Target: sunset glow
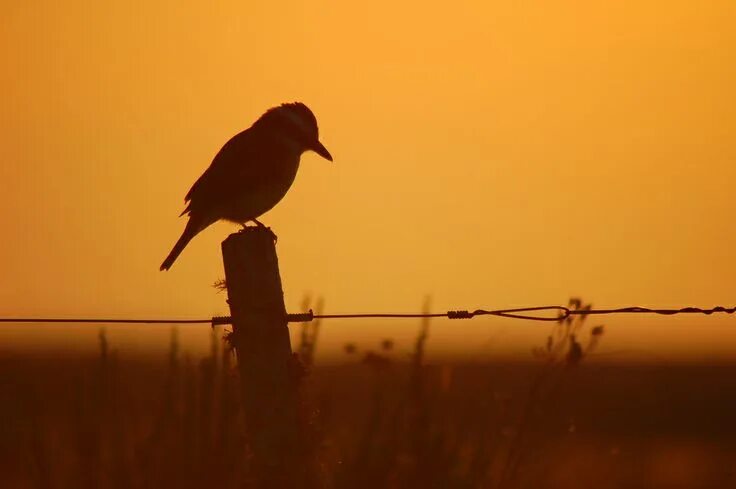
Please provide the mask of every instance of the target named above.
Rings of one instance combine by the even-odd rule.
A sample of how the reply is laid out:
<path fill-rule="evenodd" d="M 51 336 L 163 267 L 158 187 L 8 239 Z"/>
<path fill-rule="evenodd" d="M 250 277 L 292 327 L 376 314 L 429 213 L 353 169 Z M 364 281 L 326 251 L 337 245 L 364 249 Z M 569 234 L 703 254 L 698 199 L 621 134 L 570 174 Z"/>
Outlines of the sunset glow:
<path fill-rule="evenodd" d="M 616 2 L 371 2 L 244 3 L 72 2 L 35 1 L 7 6 L 0 22 L 1 93 L 0 136 L 3 160 L 0 205 L 4 234 L 0 247 L 0 309 L 4 315 L 204 317 L 228 311 L 224 299 L 210 285 L 223 276 L 220 242 L 238 227 L 221 223 L 208 228 L 188 246 L 171 272 L 161 273 L 157 267 L 183 228 L 183 196 L 227 139 L 250 125 L 265 109 L 286 101 L 304 101 L 317 115 L 321 138 L 336 159 L 333 165 L 308 152 L 290 194 L 262 220 L 276 231 L 287 306 L 297 312 L 305 292 L 325 297 L 328 312 L 417 311 L 428 293 L 436 310 L 563 304 L 575 294 L 604 307 L 635 305 L 667 307 L 733 305 L 736 237 L 729 224 L 736 208 L 732 187 L 736 171 L 736 72 L 734 65 L 736 6 L 732 1 Z M 605 347 L 613 351 L 645 349 L 653 355 L 730 356 L 736 347 L 736 319 L 726 318 L 605 318 L 610 331 Z M 498 337 L 494 351 L 504 351 L 505 340 L 525 351 L 545 337 L 547 329 L 493 318 L 435 328 L 432 348 L 458 352 Z M 412 338 L 416 324 L 376 323 L 325 326 L 323 346 L 340 347 L 346 339 Z M 94 341 L 96 333 L 25 326 L 0 329 L 3 344 Z M 146 329 L 128 329 L 135 344 L 146 344 Z M 151 341 L 166 346 L 167 331 L 151 333 Z"/>

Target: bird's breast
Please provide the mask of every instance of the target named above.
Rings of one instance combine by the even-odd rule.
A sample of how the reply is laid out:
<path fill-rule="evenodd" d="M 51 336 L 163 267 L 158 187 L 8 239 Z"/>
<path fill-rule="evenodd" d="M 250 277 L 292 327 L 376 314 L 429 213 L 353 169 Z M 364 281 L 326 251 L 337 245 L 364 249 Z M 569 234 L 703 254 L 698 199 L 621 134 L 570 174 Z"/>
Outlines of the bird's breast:
<path fill-rule="evenodd" d="M 268 156 L 264 156 L 260 163 L 263 169 L 256 181 L 249 179 L 242 182 L 242 191 L 237 192 L 227 209 L 225 218 L 232 221 L 241 222 L 257 218 L 275 206 L 286 194 L 295 180 L 299 165 L 301 153 L 281 147 L 281 151 L 272 153 Z"/>

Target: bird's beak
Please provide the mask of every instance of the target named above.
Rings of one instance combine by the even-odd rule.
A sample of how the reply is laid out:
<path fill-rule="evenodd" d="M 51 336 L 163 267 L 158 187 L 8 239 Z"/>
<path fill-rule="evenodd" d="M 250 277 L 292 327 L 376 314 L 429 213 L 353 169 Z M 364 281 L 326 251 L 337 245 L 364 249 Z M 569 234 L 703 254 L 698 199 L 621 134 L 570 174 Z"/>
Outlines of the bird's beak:
<path fill-rule="evenodd" d="M 333 161 L 333 159 L 331 155 L 321 142 L 317 141 L 316 141 L 312 149 L 319 155 L 331 162 Z"/>

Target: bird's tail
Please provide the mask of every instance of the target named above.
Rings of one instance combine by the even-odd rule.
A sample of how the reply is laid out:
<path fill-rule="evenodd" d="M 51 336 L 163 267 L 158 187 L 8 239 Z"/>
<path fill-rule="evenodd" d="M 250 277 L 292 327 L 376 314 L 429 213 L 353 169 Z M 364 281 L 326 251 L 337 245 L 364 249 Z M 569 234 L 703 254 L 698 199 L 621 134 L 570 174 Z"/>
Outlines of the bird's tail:
<path fill-rule="evenodd" d="M 160 270 L 162 271 L 170 269 L 174 262 L 192 238 L 207 226 L 201 226 L 198 219 L 193 219 L 191 216 L 182 234 L 167 257 L 161 265 Z"/>

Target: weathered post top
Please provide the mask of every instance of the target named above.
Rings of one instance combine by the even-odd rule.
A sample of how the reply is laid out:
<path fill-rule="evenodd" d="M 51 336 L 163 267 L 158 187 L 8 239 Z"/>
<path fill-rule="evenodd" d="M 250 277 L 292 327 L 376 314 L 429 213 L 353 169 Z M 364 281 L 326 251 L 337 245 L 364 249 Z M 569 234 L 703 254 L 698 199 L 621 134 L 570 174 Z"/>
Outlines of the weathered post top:
<path fill-rule="evenodd" d="M 257 316 L 267 321 L 250 321 L 256 330 L 287 329 L 286 311 L 273 234 L 269 229 L 261 227 L 246 227 L 242 231 L 232 234 L 222 243 L 222 247 L 229 303 L 234 323 Z M 291 354 L 287 331 L 286 337 L 287 343 L 281 347 L 288 347 Z M 234 333 L 239 333 L 238 325 L 234 325 Z"/>

